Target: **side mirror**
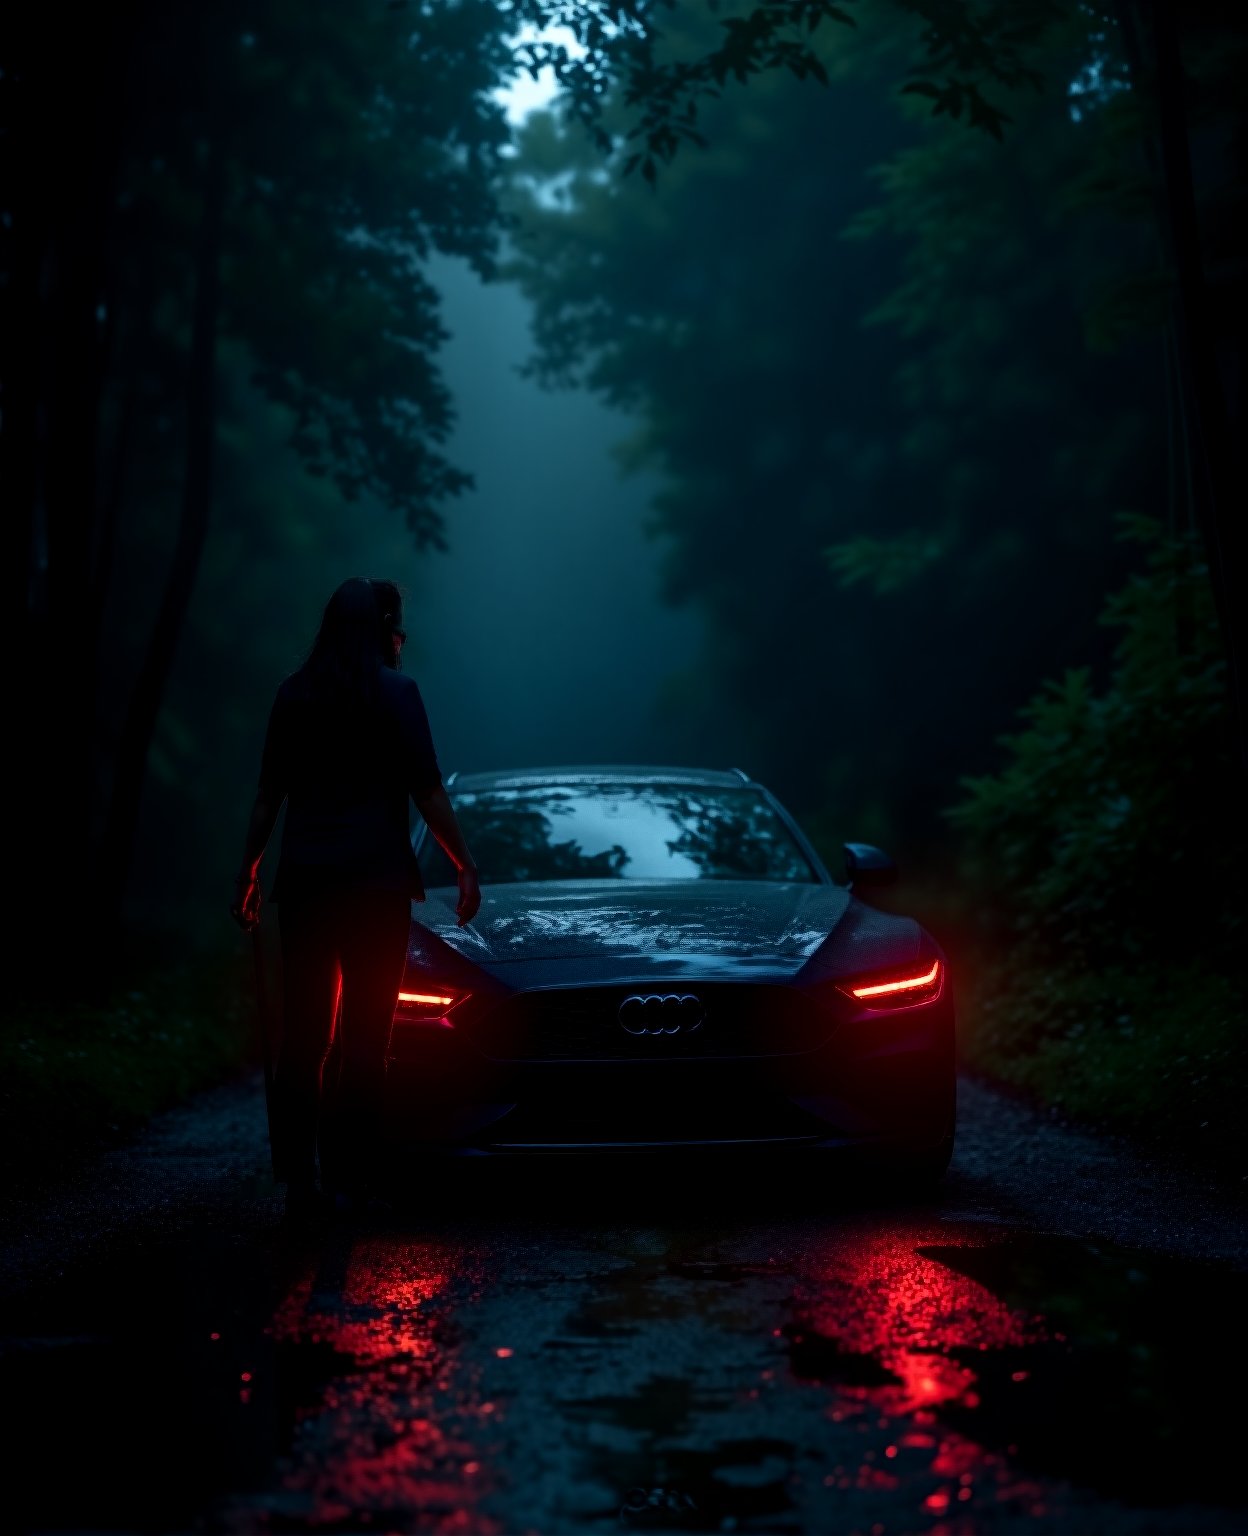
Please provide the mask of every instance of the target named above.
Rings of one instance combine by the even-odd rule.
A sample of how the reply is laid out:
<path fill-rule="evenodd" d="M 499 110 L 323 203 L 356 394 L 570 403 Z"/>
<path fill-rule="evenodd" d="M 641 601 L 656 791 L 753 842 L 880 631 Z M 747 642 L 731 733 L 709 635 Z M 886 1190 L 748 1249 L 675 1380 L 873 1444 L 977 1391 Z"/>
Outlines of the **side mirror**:
<path fill-rule="evenodd" d="M 875 846 L 861 843 L 845 843 L 843 847 L 845 856 L 845 869 L 847 881 L 852 889 L 877 889 L 894 885 L 899 878 L 899 869 L 891 857 Z"/>

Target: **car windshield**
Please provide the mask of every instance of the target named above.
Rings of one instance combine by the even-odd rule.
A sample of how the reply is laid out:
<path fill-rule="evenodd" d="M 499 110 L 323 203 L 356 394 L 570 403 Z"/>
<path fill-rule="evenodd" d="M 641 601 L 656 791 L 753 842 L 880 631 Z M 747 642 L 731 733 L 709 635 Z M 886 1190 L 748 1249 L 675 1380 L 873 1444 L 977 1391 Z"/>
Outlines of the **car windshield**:
<path fill-rule="evenodd" d="M 451 792 L 456 813 L 484 883 L 580 879 L 717 879 L 816 882 L 818 877 L 776 810 L 757 789 L 660 783 L 599 782 L 586 784 L 536 784 Z M 455 869 L 430 834 L 426 834 L 419 856 L 425 886 L 454 884 Z"/>

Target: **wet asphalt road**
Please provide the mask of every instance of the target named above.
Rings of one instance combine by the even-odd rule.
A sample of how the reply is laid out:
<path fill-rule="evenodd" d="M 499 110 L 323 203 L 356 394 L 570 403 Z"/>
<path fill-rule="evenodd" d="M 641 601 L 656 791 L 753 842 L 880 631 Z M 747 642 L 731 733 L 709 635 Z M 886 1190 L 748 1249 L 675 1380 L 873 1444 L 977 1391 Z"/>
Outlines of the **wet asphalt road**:
<path fill-rule="evenodd" d="M 1248 1527 L 1242 1453 L 1248 1234 L 1237 1192 L 1051 1123 L 977 1083 L 962 1083 L 960 1144 L 941 1196 L 925 1205 L 882 1204 L 840 1189 L 825 1166 L 616 1163 L 605 1169 L 468 1166 L 400 1211 L 300 1239 L 282 1231 L 267 1162 L 261 1089 L 254 1080 L 205 1095 L 61 1190 L 1 1204 L 6 1526 L 37 1530 L 412 1531 L 798 1531 L 883 1533 L 1240 1531 Z"/>

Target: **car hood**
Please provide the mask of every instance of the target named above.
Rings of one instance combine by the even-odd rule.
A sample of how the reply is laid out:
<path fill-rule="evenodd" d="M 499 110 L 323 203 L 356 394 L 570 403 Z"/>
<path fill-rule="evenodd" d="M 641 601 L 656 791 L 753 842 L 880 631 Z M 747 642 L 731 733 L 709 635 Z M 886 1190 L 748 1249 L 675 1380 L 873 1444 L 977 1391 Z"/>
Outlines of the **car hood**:
<path fill-rule="evenodd" d="M 448 887 L 429 891 L 426 902 L 413 906 L 415 925 L 433 938 L 430 959 L 443 944 L 481 969 L 517 980 L 513 967 L 548 969 L 554 961 L 563 980 L 612 972 L 676 974 L 692 965 L 702 974 L 719 969 L 739 972 L 744 965 L 792 975 L 819 949 L 844 914 L 851 899 L 846 888 L 821 884 L 748 881 L 606 881 L 527 882 L 483 887 L 481 909 L 471 924 L 458 927 L 453 909 L 457 893 Z"/>

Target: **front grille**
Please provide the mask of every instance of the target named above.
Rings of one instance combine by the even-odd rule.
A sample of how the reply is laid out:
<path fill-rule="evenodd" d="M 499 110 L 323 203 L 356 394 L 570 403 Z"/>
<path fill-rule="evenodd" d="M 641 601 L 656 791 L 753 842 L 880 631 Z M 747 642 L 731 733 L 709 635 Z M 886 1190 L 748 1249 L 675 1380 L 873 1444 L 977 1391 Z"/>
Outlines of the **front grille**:
<path fill-rule="evenodd" d="M 495 1059 L 546 1061 L 635 1060 L 761 1057 L 793 1054 L 818 1047 L 825 1040 L 832 1023 L 809 998 L 791 989 L 774 985 L 680 982 L 666 988 L 652 983 L 589 988 L 543 989 L 516 994 L 470 1025 L 476 1046 Z M 667 992 L 696 995 L 703 1005 L 705 1018 L 698 1028 L 674 1034 L 632 1034 L 621 1025 L 617 1016 L 620 1003 L 632 995 Z"/>

